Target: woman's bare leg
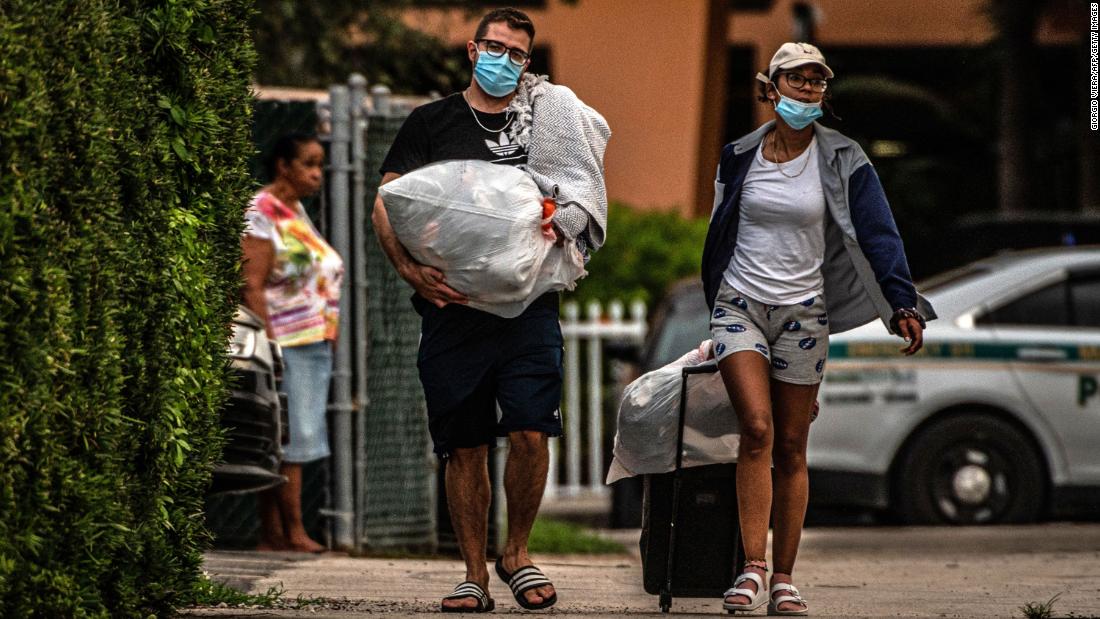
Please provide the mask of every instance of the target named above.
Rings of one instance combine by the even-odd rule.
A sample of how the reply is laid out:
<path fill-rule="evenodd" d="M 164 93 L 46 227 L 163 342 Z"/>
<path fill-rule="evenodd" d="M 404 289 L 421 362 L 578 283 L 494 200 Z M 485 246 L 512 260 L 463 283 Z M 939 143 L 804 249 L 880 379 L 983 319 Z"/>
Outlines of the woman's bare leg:
<path fill-rule="evenodd" d="M 281 467 L 281 473 L 286 476 L 288 481 L 277 489 L 279 506 L 282 517 L 286 542 L 289 550 L 317 553 L 323 552 L 325 547 L 310 538 L 304 527 L 302 516 L 301 498 L 302 482 L 302 464 L 284 462 Z"/>
<path fill-rule="evenodd" d="M 774 569 L 772 583 L 790 583 L 802 532 L 809 495 L 806 454 L 811 412 L 818 390 L 818 385 L 798 385 L 772 380 L 772 397 L 774 428 L 774 499 L 772 507 Z M 779 610 L 798 610 L 803 607 L 794 602 L 784 602 Z"/>
<path fill-rule="evenodd" d="M 772 478 L 771 473 L 773 433 L 770 387 L 770 366 L 767 358 L 755 351 L 743 351 L 731 354 L 719 363 L 719 370 L 740 424 L 740 443 L 736 478 L 740 527 L 747 560 L 764 563 L 766 555 L 767 537 L 772 498 Z M 739 595 L 726 598 L 730 604 L 747 604 L 751 600 Z M 749 581 L 740 585 L 745 588 L 756 589 L 755 582 Z M 763 567 L 745 568 L 763 575 Z"/>
<path fill-rule="evenodd" d="M 271 551 L 284 550 L 287 546 L 282 519 L 282 515 L 278 503 L 278 489 L 268 489 L 259 493 L 259 512 L 261 520 L 260 540 L 256 550 Z"/>

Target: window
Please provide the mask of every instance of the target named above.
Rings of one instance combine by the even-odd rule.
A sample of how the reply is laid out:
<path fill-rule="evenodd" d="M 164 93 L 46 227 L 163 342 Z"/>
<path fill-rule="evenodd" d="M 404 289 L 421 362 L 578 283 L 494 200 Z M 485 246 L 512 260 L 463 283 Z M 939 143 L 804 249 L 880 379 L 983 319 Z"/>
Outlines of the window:
<path fill-rule="evenodd" d="M 1072 323 L 1077 326 L 1093 328 L 1100 328 L 1100 277 L 1093 276 L 1091 277 L 1071 280 L 1071 299 L 1073 312 Z"/>
<path fill-rule="evenodd" d="M 1068 326 L 1070 322 L 1067 310 L 1067 287 L 1065 282 L 1059 282 L 1023 296 L 978 318 L 976 324 L 985 326 L 996 325 L 1049 326 Z"/>
<path fill-rule="evenodd" d="M 668 296 L 655 312 L 652 330 L 647 339 L 646 348 L 643 352 L 643 371 L 649 371 L 663 366 L 698 346 L 703 341 L 710 338 L 709 332 L 710 312 L 703 293 L 701 282 L 695 281 L 688 285 L 671 289 Z"/>
<path fill-rule="evenodd" d="M 977 319 L 978 325 L 1004 325 L 1100 328 L 1100 275 L 1096 274 L 1072 275 L 1069 280 L 1051 285 L 1029 294 L 996 309 Z"/>

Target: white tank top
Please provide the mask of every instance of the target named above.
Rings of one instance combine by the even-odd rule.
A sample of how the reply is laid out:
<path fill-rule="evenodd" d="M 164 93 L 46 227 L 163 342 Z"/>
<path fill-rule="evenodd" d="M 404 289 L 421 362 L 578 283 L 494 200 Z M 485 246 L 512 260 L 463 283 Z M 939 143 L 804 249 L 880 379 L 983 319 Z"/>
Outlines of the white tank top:
<path fill-rule="evenodd" d="M 777 164 L 765 159 L 759 146 L 743 184 L 740 199 L 740 217 L 735 251 L 724 274 L 726 281 L 740 292 L 758 301 L 776 305 L 792 305 L 824 292 L 821 268 L 824 258 L 824 220 L 826 205 L 819 172 L 816 136 L 805 151 L 793 160 L 782 164 L 782 172 Z"/>

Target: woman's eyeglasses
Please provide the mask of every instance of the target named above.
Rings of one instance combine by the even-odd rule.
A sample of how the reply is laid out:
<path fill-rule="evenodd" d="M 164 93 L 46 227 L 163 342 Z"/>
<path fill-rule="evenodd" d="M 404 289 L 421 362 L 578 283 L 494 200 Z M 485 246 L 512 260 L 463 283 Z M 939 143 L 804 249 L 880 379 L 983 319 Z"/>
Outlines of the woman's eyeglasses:
<path fill-rule="evenodd" d="M 792 72 L 787 72 L 780 74 L 786 77 L 788 84 L 795 89 L 801 89 L 804 85 L 808 84 L 813 92 L 822 93 L 827 89 L 827 79 L 807 78 L 800 73 Z"/>

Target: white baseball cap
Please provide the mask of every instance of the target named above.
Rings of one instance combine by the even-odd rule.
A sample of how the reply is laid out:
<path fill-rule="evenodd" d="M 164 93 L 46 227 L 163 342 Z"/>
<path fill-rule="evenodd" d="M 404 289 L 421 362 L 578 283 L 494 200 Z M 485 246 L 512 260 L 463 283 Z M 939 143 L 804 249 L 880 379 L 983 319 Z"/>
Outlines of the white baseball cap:
<path fill-rule="evenodd" d="M 756 79 L 768 83 L 778 70 L 789 69 L 809 64 L 817 64 L 823 68 L 826 78 L 834 78 L 834 73 L 825 62 L 824 56 L 818 48 L 812 44 L 801 42 L 787 42 L 780 46 L 771 59 L 768 69 L 768 74 L 758 73 Z"/>

